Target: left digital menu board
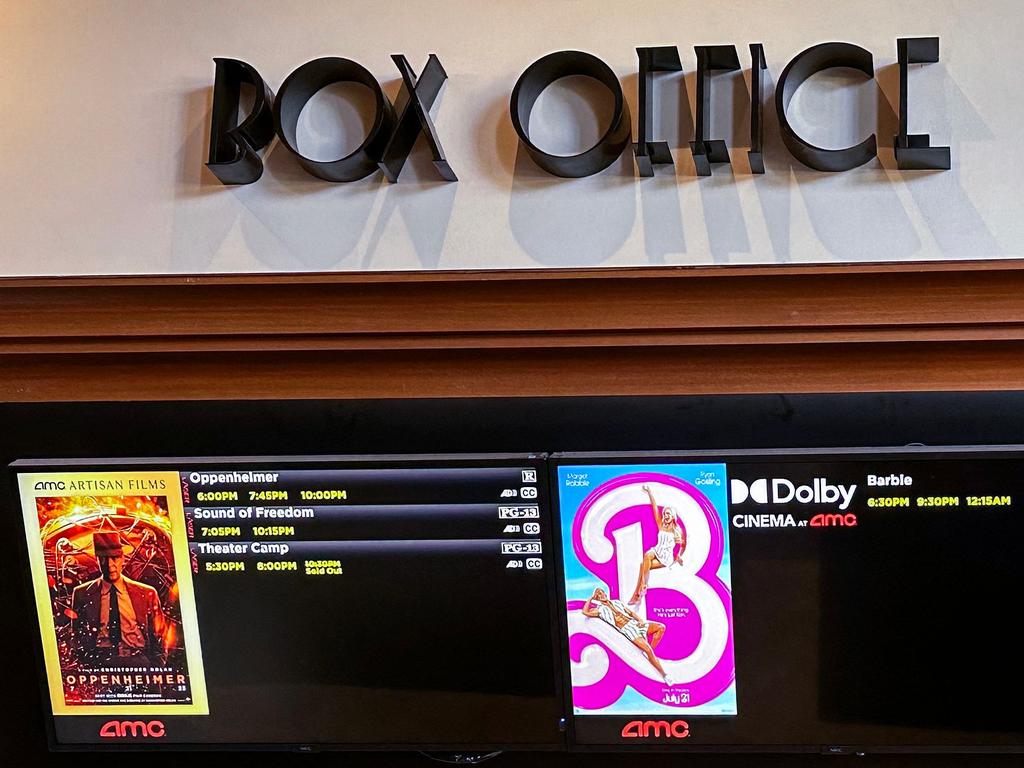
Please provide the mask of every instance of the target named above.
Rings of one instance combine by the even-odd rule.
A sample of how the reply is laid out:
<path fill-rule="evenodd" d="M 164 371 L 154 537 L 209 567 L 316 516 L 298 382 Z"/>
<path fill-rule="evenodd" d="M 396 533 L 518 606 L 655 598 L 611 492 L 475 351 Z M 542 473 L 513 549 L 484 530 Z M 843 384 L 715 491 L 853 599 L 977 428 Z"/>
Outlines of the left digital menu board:
<path fill-rule="evenodd" d="M 282 747 L 511 748 L 557 749 L 564 745 L 551 616 L 553 563 L 546 472 L 540 455 L 245 458 L 14 462 L 19 489 L 56 747 L 181 744 L 269 745 Z"/>

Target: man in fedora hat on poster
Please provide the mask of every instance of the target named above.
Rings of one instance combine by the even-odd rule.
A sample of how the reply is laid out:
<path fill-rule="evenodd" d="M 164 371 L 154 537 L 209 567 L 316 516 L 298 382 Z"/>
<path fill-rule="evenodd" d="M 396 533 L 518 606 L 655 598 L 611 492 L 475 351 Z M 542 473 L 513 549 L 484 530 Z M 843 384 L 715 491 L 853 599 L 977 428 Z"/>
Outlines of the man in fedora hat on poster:
<path fill-rule="evenodd" d="M 157 592 L 153 587 L 127 578 L 123 575 L 124 551 L 120 535 L 116 532 L 94 533 L 92 538 L 95 555 L 101 569 L 101 577 L 75 587 L 72 598 L 74 646 L 80 663 L 87 665 L 117 665 L 147 667 L 163 664 L 163 650 L 161 640 L 163 617 Z"/>

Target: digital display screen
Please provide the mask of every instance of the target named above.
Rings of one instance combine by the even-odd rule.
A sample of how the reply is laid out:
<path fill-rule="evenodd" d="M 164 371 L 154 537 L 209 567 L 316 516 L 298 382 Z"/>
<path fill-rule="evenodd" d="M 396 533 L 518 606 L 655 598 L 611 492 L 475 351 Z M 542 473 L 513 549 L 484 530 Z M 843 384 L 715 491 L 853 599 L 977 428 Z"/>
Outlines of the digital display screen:
<path fill-rule="evenodd" d="M 20 462 L 16 465 L 56 745 L 264 744 L 418 747 L 564 747 L 548 573 L 553 567 L 545 463 L 527 455 L 355 459 L 185 459 L 154 462 Z"/>
<path fill-rule="evenodd" d="M 579 747 L 808 749 L 843 753 L 863 750 L 992 747 L 1020 748 L 1024 736 L 1017 692 L 1024 683 L 1020 633 L 1014 608 L 1024 586 L 1024 456 L 984 451 L 956 454 L 876 452 L 836 454 L 807 452 L 719 455 L 555 454 L 552 475 L 560 517 L 567 693 L 572 714 L 571 739 Z"/>
<path fill-rule="evenodd" d="M 380 748 L 438 750 L 736 750 L 832 752 L 1024 749 L 1024 727 L 1017 698 L 1024 681 L 1015 607 L 1024 588 L 1024 449 L 866 449 L 658 453 L 143 459 L 15 462 L 55 747 L 68 748 L 242 745 L 269 748 Z"/>
<path fill-rule="evenodd" d="M 736 702 L 725 464 L 615 465 L 597 466 L 559 465 L 557 477 L 562 509 L 561 526 L 574 715 L 673 715 L 679 714 L 736 715 Z"/>

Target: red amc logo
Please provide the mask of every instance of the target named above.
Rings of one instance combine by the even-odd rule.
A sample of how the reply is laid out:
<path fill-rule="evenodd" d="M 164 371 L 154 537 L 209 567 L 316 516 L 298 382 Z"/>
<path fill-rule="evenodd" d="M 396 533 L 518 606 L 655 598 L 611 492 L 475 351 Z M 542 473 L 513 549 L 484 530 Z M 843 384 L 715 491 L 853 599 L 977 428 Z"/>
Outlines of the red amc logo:
<path fill-rule="evenodd" d="M 648 738 L 652 737 L 673 738 L 687 738 L 690 734 L 688 724 L 685 720 L 667 721 L 647 721 L 635 720 L 626 724 L 621 733 L 622 738 Z"/>
<path fill-rule="evenodd" d="M 100 728 L 99 736 L 105 738 L 162 738 L 165 734 L 165 727 L 162 721 L 152 720 L 148 722 L 138 721 L 120 721 L 112 720 L 107 722 Z"/>
<path fill-rule="evenodd" d="M 811 517 L 810 524 L 811 527 L 854 527 L 858 525 L 858 520 L 856 514 L 852 513 L 842 514 L 820 514 L 820 513 Z"/>

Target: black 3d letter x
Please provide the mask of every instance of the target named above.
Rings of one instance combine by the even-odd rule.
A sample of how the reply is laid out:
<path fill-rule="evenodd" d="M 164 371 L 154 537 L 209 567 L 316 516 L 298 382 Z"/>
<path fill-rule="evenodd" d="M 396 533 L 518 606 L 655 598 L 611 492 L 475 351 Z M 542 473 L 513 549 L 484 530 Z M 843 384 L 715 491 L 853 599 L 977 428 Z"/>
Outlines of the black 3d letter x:
<path fill-rule="evenodd" d="M 434 164 L 443 180 L 454 182 L 457 178 L 449 165 L 430 117 L 429 112 L 447 75 L 436 55 L 431 54 L 418 80 L 404 55 L 399 54 L 391 56 L 402 76 L 403 84 L 396 100 L 395 109 L 397 119 L 395 128 L 379 162 L 379 166 L 389 182 L 396 182 L 419 134 L 424 132 L 432 154 Z"/>

